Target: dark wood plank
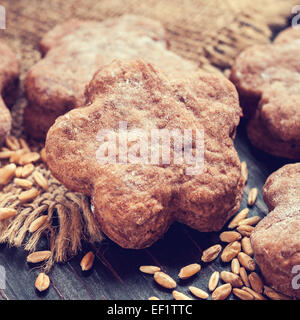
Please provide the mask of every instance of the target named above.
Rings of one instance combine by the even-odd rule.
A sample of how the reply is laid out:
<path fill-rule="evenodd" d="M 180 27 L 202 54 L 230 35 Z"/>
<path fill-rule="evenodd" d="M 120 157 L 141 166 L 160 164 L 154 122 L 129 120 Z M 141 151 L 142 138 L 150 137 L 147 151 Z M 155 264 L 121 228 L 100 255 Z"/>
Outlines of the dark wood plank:
<path fill-rule="evenodd" d="M 153 276 L 143 275 L 139 270 L 139 266 L 148 264 L 152 265 L 157 263 L 143 250 L 128 250 L 120 248 L 119 246 L 110 241 L 109 242 L 109 247 L 101 254 L 106 260 L 110 262 L 111 266 L 117 273 L 122 279 L 126 288 L 128 294 L 127 299 L 146 299 L 153 295 L 157 296 L 158 292 L 149 280 Z"/>
<path fill-rule="evenodd" d="M 99 300 L 106 299 L 148 299 L 152 294 L 162 299 L 172 299 L 171 292 L 160 287 L 153 281 L 153 277 L 139 272 L 138 267 L 145 264 L 158 265 L 166 272 L 176 279 L 180 268 L 185 265 L 195 262 L 200 262 L 202 251 L 215 243 L 221 243 L 218 237 L 219 233 L 202 233 L 177 223 L 175 223 L 162 239 L 146 250 L 129 250 L 123 249 L 108 239 L 99 247 L 92 248 L 97 253 L 93 269 L 87 273 L 82 272 L 79 264 L 83 254 L 91 248 L 85 247 L 82 253 L 64 264 L 57 264 L 50 273 L 51 281 L 51 286 L 45 294 L 38 295 L 34 288 L 34 282 L 40 268 L 34 269 L 25 262 L 27 254 L 22 249 L 8 248 L 4 245 L 0 245 L 0 265 L 5 267 L 7 280 L 5 289 L 0 290 L 0 299 L 70 299 L 75 300 L 95 299 Z M 259 215 L 263 217 L 268 212 L 263 200 L 261 190 L 269 174 L 290 161 L 273 157 L 253 148 L 250 144 L 246 134 L 244 121 L 238 128 L 235 144 L 241 159 L 247 162 L 249 173 L 249 179 L 244 192 L 244 197 L 240 208 L 245 208 L 247 204 L 247 194 L 252 187 L 256 187 L 260 190 L 257 201 L 250 211 L 250 215 Z M 230 266 L 221 262 L 219 258 L 208 264 L 201 263 L 202 268 L 198 275 L 187 281 L 178 281 L 178 290 L 189 294 L 188 285 L 194 285 L 206 290 L 209 278 L 213 271 L 229 270 Z M 231 295 L 230 299 L 235 299 Z"/>
<path fill-rule="evenodd" d="M 5 268 L 6 282 L 6 287 L 3 291 L 7 299 L 20 299 L 33 300 L 42 298 L 43 299 L 59 299 L 58 294 L 54 290 L 50 288 L 46 295 L 40 296 L 36 293 L 34 285 L 35 279 L 38 273 L 38 270 L 30 270 L 30 268 L 26 262 L 26 257 L 27 253 L 20 248 L 9 248 L 5 245 L 0 245 L 0 265 Z"/>
<path fill-rule="evenodd" d="M 75 271 L 80 281 L 84 283 L 89 293 L 93 298 L 97 300 L 118 299 L 128 299 L 128 291 L 119 275 L 116 276 L 99 258 L 97 252 L 94 265 L 91 271 L 86 272 L 82 272 L 80 266 L 80 261 L 83 256 L 83 253 L 74 258 L 69 262 L 72 267 Z M 99 250 L 99 248 L 95 248 L 93 251 L 95 252 Z M 101 245 L 100 249 L 103 247 Z M 86 253 L 86 251 L 83 252 Z"/>

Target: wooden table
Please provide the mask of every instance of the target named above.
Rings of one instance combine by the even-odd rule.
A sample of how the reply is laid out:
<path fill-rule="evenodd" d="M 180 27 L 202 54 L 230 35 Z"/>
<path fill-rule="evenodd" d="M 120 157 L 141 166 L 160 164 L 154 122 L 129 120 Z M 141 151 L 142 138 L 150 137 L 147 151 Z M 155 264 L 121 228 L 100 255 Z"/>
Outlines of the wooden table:
<path fill-rule="evenodd" d="M 139 272 L 138 266 L 148 264 L 161 266 L 162 269 L 176 279 L 180 268 L 190 263 L 200 262 L 201 254 L 204 249 L 219 242 L 218 233 L 200 233 L 176 222 L 169 230 L 165 237 L 146 250 L 127 250 L 121 248 L 110 240 L 105 240 L 100 248 L 91 248 L 97 252 L 95 262 L 91 271 L 83 273 L 79 265 L 82 255 L 76 256 L 67 263 L 56 265 L 50 273 L 51 287 L 45 292 L 39 295 L 33 285 L 40 269 L 26 263 L 26 253 L 21 249 L 9 248 L 5 245 L 0 245 L 0 265 L 5 268 L 6 280 L 6 288 L 0 290 L 0 299 L 70 299 L 74 300 L 133 299 L 147 299 L 153 295 L 166 300 L 173 299 L 170 291 L 161 288 L 153 281 L 153 277 Z M 239 126 L 235 144 L 241 159 L 247 161 L 249 172 L 249 179 L 245 189 L 243 202 L 241 208 L 247 207 L 247 194 L 252 187 L 257 187 L 260 191 L 268 175 L 288 161 L 281 159 L 275 158 L 255 149 L 250 145 L 245 132 L 245 126 L 243 122 Z M 189 294 L 188 285 L 194 285 L 206 290 L 209 278 L 213 271 L 229 270 L 230 265 L 222 263 L 219 258 L 215 261 L 208 264 L 201 263 L 202 268 L 198 275 L 188 280 L 178 282 L 178 290 Z M 261 192 L 259 192 L 258 199 L 250 211 L 250 215 L 259 215 L 263 217 L 267 212 L 266 207 L 263 201 Z M 91 249 L 84 244 L 84 249 L 82 254 Z M 230 299 L 235 299 L 231 294 Z"/>

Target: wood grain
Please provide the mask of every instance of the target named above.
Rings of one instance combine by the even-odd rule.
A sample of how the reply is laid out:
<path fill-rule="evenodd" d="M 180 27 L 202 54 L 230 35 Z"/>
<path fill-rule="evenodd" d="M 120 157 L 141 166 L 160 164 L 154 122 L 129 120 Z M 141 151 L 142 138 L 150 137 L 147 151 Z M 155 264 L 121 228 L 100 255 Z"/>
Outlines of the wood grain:
<path fill-rule="evenodd" d="M 218 233 L 201 233 L 177 223 L 170 228 L 165 237 L 146 250 L 127 250 L 121 248 L 110 240 L 105 240 L 101 247 L 97 248 L 84 247 L 83 253 L 92 249 L 96 255 L 94 266 L 90 272 L 82 272 L 79 265 L 83 254 L 75 257 L 65 264 L 57 264 L 50 273 L 51 287 L 43 294 L 38 294 L 34 287 L 34 281 L 40 269 L 31 267 L 25 262 L 27 253 L 21 249 L 9 248 L 2 244 L 0 248 L 0 265 L 4 266 L 6 271 L 6 288 L 0 290 L 0 299 L 54 299 L 77 300 L 134 299 L 147 299 L 151 296 L 156 296 L 162 299 L 172 299 L 171 292 L 158 286 L 151 275 L 142 274 L 138 269 L 140 265 L 158 265 L 173 278 L 177 280 L 181 292 L 189 294 L 188 286 L 193 285 L 206 290 L 211 273 L 216 270 L 220 271 L 225 270 L 230 271 L 230 264 L 223 264 L 218 257 L 214 262 L 206 264 L 201 263 L 202 268 L 198 275 L 184 281 L 178 279 L 178 273 L 181 267 L 191 263 L 200 263 L 202 251 L 213 244 L 220 242 Z M 282 159 L 276 159 L 252 148 L 249 143 L 245 134 L 244 123 L 239 128 L 236 140 L 236 146 L 242 160 L 247 161 L 249 172 L 249 178 L 243 199 L 242 208 L 246 207 L 247 195 L 251 187 L 256 186 L 260 190 L 269 174 L 286 162 Z M 250 210 L 249 216 L 254 215 L 264 216 L 267 212 L 261 193 L 259 191 L 258 200 Z M 231 299 L 235 298 L 231 295 Z"/>

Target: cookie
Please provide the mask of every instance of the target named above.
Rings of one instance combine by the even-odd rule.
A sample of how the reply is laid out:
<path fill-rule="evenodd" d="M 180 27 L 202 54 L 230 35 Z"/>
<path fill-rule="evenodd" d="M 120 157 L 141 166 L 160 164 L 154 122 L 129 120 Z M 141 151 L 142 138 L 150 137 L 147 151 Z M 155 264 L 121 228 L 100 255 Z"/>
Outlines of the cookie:
<path fill-rule="evenodd" d="M 300 96 L 300 63 L 298 57 L 300 54 L 300 42 L 299 37 L 292 37 L 296 33 L 292 28 L 278 35 L 278 40 L 274 44 L 253 46 L 247 49 L 238 56 L 232 69 L 231 77 L 230 78 L 236 86 L 240 95 L 244 113 L 249 119 L 247 130 L 250 141 L 256 147 L 266 152 L 276 156 L 292 159 L 300 159 L 300 110 L 298 107 Z"/>
<path fill-rule="evenodd" d="M 45 138 L 46 133 L 57 117 L 74 108 L 81 106 L 85 103 L 84 90 L 96 71 L 102 66 L 111 62 L 115 59 L 121 59 L 142 58 L 156 65 L 169 75 L 173 77 L 179 77 L 193 72 L 197 69 L 196 65 L 182 58 L 168 50 L 168 41 L 165 30 L 159 22 L 140 16 L 127 15 L 120 17 L 108 19 L 103 22 L 72 20 L 56 27 L 44 36 L 40 45 L 44 58 L 30 69 L 25 80 L 25 85 L 29 103 L 25 111 L 24 119 L 28 134 L 38 139 Z"/>
<path fill-rule="evenodd" d="M 95 216 L 102 231 L 111 239 L 124 248 L 143 248 L 149 246 L 161 237 L 175 220 L 201 231 L 219 231 L 226 221 L 239 209 L 244 183 L 241 173 L 240 160 L 234 147 L 233 140 L 241 113 L 237 93 L 233 85 L 224 77 L 215 75 L 193 74 L 183 80 L 170 78 L 163 72 L 149 63 L 139 60 L 122 61 L 116 60 L 109 65 L 102 67 L 95 75 L 86 90 L 87 105 L 83 108 L 74 109 L 57 119 L 54 125 L 49 129 L 46 141 L 47 163 L 53 175 L 69 189 L 91 196 Z M 158 129 L 174 135 L 181 141 L 179 145 L 171 140 L 171 149 L 163 149 L 164 143 L 151 139 Z M 187 150 L 191 151 L 184 162 L 179 162 L 177 156 L 182 153 L 185 128 L 196 138 L 187 145 Z M 197 134 L 204 131 L 204 153 L 201 157 L 201 139 Z M 116 145 L 108 138 L 116 136 Z M 163 155 L 169 155 L 169 162 L 164 160 Z M 140 139 L 147 139 L 145 143 L 139 144 Z M 201 167 L 201 159 L 204 159 L 204 167 Z M 161 152 L 161 157 L 152 158 Z M 202 170 L 193 172 L 197 167 Z M 192 156 L 196 162 L 190 161 Z M 105 132 L 109 135 L 103 138 Z"/>
<path fill-rule="evenodd" d="M 279 33 L 275 39 L 274 38 L 274 43 L 286 43 L 298 40 L 299 42 L 300 38 L 300 29 L 299 27 L 297 28 L 290 27 Z"/>
<path fill-rule="evenodd" d="M 260 268 L 267 283 L 280 292 L 292 297 L 300 298 L 300 288 L 297 288 L 297 276 L 300 270 L 296 270 L 296 266 L 300 266 L 300 163 L 286 165 L 271 175 L 267 180 L 263 190 L 263 195 L 270 212 L 256 227 L 251 236 L 251 242 L 256 260 Z"/>
<path fill-rule="evenodd" d="M 7 107 L 10 101 L 12 91 L 15 89 L 16 83 L 17 78 L 19 74 L 19 69 L 20 69 L 18 60 L 16 56 L 8 46 L 2 42 L 0 44 L 0 107 L 0 144 L 2 143 L 7 135 L 10 131 L 11 127 L 11 115 L 9 110 Z"/>

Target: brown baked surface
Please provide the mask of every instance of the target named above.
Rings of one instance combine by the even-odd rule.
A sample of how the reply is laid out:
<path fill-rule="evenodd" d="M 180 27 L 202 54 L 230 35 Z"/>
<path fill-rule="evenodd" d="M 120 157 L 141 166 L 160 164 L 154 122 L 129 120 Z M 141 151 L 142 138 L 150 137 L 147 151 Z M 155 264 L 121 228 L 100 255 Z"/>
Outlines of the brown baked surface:
<path fill-rule="evenodd" d="M 6 103 L 9 99 L 10 89 L 14 87 L 15 81 L 18 76 L 19 72 L 19 63 L 16 56 L 8 46 L 2 42 L 0 42 L 0 145 L 4 139 L 10 131 L 11 127 L 11 117 L 10 112 L 7 107 Z"/>
<path fill-rule="evenodd" d="M 300 55 L 300 39 L 296 37 L 294 29 L 289 29 L 278 36 L 278 41 L 275 40 L 274 44 L 253 46 L 247 49 L 238 56 L 232 70 L 231 79 L 235 84 L 244 103 L 244 112 L 250 119 L 247 129 L 249 138 L 253 145 L 265 151 L 274 155 L 292 159 L 300 159 L 300 110 L 299 106 L 300 94 L 300 62 L 298 58 Z"/>
<path fill-rule="evenodd" d="M 255 258 L 262 272 L 267 283 L 271 285 L 279 291 L 293 297 L 300 298 L 300 290 L 292 289 L 292 279 L 297 275 L 292 273 L 293 266 L 300 265 L 300 163 L 286 165 L 271 175 L 267 180 L 263 190 L 263 195 L 270 212 L 256 227 L 251 236 L 251 243 L 253 247 Z"/>
<path fill-rule="evenodd" d="M 36 138 L 43 139 L 49 128 L 54 122 L 57 117 L 74 108 L 81 106 L 85 103 L 84 93 L 85 87 L 99 68 L 115 59 L 121 59 L 142 58 L 156 65 L 173 78 L 196 71 L 196 65 L 189 61 L 185 60 L 167 49 L 168 43 L 165 30 L 160 22 L 140 16 L 125 15 L 121 17 L 107 19 L 103 22 L 71 20 L 61 25 L 48 32 L 41 41 L 40 47 L 45 57 L 32 67 L 28 72 L 25 82 L 26 91 L 29 103 L 25 111 L 24 119 L 28 134 Z"/>
<path fill-rule="evenodd" d="M 241 174 L 239 158 L 233 144 L 233 139 L 241 114 L 237 93 L 233 85 L 223 76 L 194 74 L 184 80 L 169 80 L 164 73 L 151 65 L 140 60 L 124 61 L 116 61 L 97 72 L 87 88 L 86 95 L 88 103 L 86 107 L 75 109 L 58 118 L 47 134 L 46 144 L 47 162 L 53 175 L 68 188 L 91 196 L 94 207 L 94 212 L 101 228 L 105 234 L 124 248 L 141 248 L 149 246 L 163 235 L 173 221 L 177 220 L 201 231 L 218 231 L 239 208 L 244 184 Z M 184 128 L 204 130 L 205 158 L 203 173 L 196 175 L 185 175 L 186 165 L 175 165 L 171 160 L 171 165 L 119 164 L 99 164 L 96 159 L 96 150 L 100 147 L 95 138 L 99 130 L 109 128 L 118 131 L 119 121 L 128 121 L 128 130 L 139 127 L 149 133 L 153 129 L 165 129 Z"/>
<path fill-rule="evenodd" d="M 274 43 L 286 43 L 297 40 L 300 40 L 300 28 L 294 28 L 290 27 L 292 28 L 288 28 L 279 33 L 275 39 L 274 38 Z"/>

